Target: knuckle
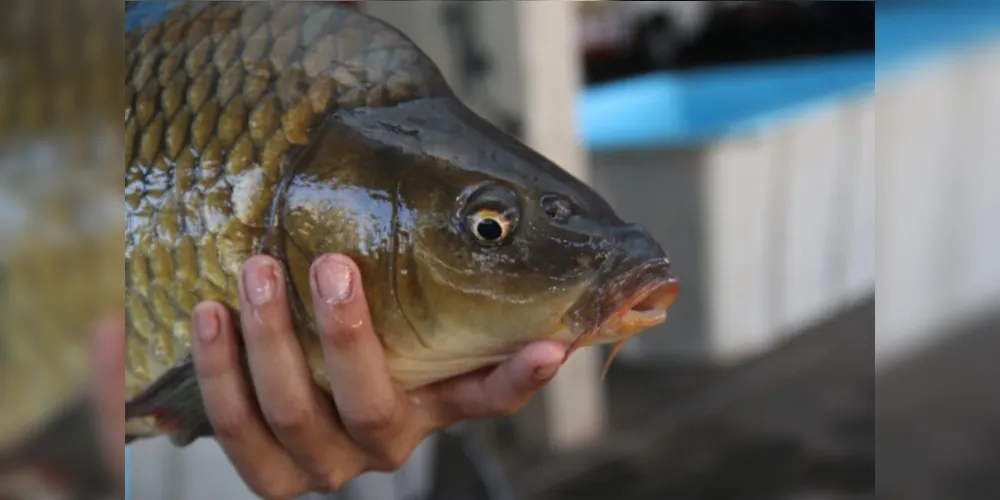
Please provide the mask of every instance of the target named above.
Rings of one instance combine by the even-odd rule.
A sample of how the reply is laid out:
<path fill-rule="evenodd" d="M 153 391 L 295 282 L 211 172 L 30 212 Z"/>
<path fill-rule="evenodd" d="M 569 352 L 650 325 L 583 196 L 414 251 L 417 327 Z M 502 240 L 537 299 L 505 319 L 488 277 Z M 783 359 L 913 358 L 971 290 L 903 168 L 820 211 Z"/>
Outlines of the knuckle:
<path fill-rule="evenodd" d="M 270 414 L 267 419 L 271 427 L 275 432 L 287 435 L 295 435 L 303 432 L 311 426 L 315 419 L 315 412 L 308 406 L 297 404 L 290 404 Z"/>
<path fill-rule="evenodd" d="M 386 402 L 372 403 L 367 405 L 345 413 L 344 417 L 346 422 L 353 427 L 366 432 L 379 432 L 392 427 L 395 422 L 395 405 L 394 401 L 390 400 Z"/>
<path fill-rule="evenodd" d="M 310 490 L 308 479 L 300 470 L 293 469 L 265 467 L 260 463 L 250 471 L 239 470 L 240 475 L 249 490 L 257 496 L 269 500 L 273 499 L 290 500 L 306 493 Z"/>
<path fill-rule="evenodd" d="M 240 411 L 229 411 L 220 416 L 212 422 L 212 426 L 218 438 L 225 441 L 234 441 L 240 439 L 243 434 L 243 430 L 251 423 L 251 416 L 247 413 Z"/>
<path fill-rule="evenodd" d="M 403 467 L 408 461 L 412 453 L 412 449 L 404 447 L 391 447 L 383 451 L 381 455 L 381 461 L 386 469 L 390 471 L 394 471 Z"/>
<path fill-rule="evenodd" d="M 338 470 L 338 471 L 329 472 L 323 477 L 317 481 L 319 490 L 320 489 L 325 493 L 330 493 L 335 492 L 343 488 L 350 479 L 349 476 Z"/>
<path fill-rule="evenodd" d="M 369 448 L 373 461 L 372 465 L 375 470 L 385 472 L 393 472 L 402 468 L 408 463 L 416 449 L 426 436 L 415 428 L 411 428 L 396 436 L 396 438 L 385 442 L 377 449 L 373 450 Z"/>
<path fill-rule="evenodd" d="M 250 489 L 258 496 L 267 499 L 290 499 L 304 493 L 303 489 L 294 483 L 286 479 L 270 475 L 265 478 L 260 478 L 254 481 L 249 482 Z"/>

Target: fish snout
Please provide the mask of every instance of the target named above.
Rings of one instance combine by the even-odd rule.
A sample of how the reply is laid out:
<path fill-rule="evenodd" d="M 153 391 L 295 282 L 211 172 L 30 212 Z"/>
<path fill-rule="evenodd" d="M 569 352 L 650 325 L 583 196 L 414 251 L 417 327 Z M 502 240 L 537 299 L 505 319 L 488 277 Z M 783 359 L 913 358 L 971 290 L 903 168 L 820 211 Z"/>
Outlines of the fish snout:
<path fill-rule="evenodd" d="M 649 313 L 647 314 L 635 314 L 635 317 L 649 316 L 648 320 L 665 315 L 666 310 L 671 306 L 679 293 L 680 283 L 671 270 L 671 262 L 666 252 L 646 228 L 638 224 L 630 224 L 619 227 L 617 236 L 619 253 L 619 262 L 616 274 L 624 278 L 617 281 L 620 287 L 617 293 L 625 298 L 617 313 Z"/>
<path fill-rule="evenodd" d="M 643 225 L 635 224 L 629 224 L 617 228 L 614 237 L 618 244 L 618 249 L 620 264 L 627 267 L 652 265 L 656 267 L 662 267 L 669 271 L 671 265 L 669 257 L 663 248 Z"/>
<path fill-rule="evenodd" d="M 581 302 L 569 319 L 580 335 L 571 348 L 598 343 L 621 343 L 642 331 L 663 323 L 666 319 L 668 309 L 672 306 L 680 291 L 680 282 L 672 273 L 670 260 L 663 248 L 644 227 L 637 224 L 621 224 L 613 227 L 608 233 L 615 246 L 612 259 L 603 267 L 601 285 L 592 290 Z"/>

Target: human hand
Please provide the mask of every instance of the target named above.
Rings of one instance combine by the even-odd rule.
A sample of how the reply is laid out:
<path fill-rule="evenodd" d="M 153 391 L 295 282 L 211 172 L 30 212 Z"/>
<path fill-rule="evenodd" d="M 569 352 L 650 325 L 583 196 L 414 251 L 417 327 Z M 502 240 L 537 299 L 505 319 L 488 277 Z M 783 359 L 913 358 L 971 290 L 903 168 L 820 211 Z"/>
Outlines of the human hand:
<path fill-rule="evenodd" d="M 118 316 L 102 322 L 94 331 L 94 361 L 95 371 L 92 380 L 92 395 L 97 416 L 96 420 L 104 455 L 115 483 L 123 489 L 125 462 L 125 400 L 124 377 L 126 357 L 124 320 Z"/>
<path fill-rule="evenodd" d="M 311 289 L 333 400 L 317 391 L 300 346 L 295 338 L 280 264 L 270 257 L 258 256 L 246 262 L 241 280 L 241 322 L 251 380 L 244 378 L 239 360 L 236 333 L 230 314 L 220 303 L 204 302 L 195 309 L 194 362 L 207 413 L 219 442 L 249 488 L 265 498 L 291 498 L 309 492 L 336 490 L 365 471 L 392 471 L 402 466 L 418 444 L 429 434 L 462 420 L 507 415 L 519 409 L 556 374 L 566 354 L 563 346 L 554 342 L 536 342 L 502 365 L 406 393 L 391 378 L 382 346 L 374 333 L 357 266 L 344 255 L 327 255 L 317 260 L 310 271 Z"/>

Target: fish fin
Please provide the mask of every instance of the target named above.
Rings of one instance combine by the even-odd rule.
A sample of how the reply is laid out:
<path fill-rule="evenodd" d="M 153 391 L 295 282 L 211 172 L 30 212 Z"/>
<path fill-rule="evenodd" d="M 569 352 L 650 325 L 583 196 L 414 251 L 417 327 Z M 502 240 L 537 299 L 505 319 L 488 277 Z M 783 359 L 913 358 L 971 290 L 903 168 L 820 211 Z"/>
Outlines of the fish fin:
<path fill-rule="evenodd" d="M 566 348 L 566 358 L 578 349 L 585 346 L 587 342 L 596 336 L 596 332 L 593 332 L 582 335 L 580 335 Z"/>
<path fill-rule="evenodd" d="M 612 347 L 609 355 L 602 370 L 601 380 L 605 379 L 614 360 L 616 356 L 622 347 L 626 344 L 629 339 L 625 339 L 618 342 L 614 343 Z"/>
<path fill-rule="evenodd" d="M 154 382 L 150 387 L 126 403 L 126 421 L 135 418 L 151 418 L 155 423 L 156 429 L 169 437 L 174 444 L 181 447 L 186 446 L 199 438 L 213 436 L 214 432 L 208 419 L 197 381 L 192 357 L 189 355 Z M 131 439 L 137 439 L 144 436 L 135 434 Z"/>
<path fill-rule="evenodd" d="M 45 490 L 65 492 L 84 498 L 102 498 L 114 492 L 114 479 L 109 473 L 95 425 L 93 409 L 89 398 L 81 397 L 57 415 L 37 432 L 11 450 L 0 450 L 0 484 L 5 475 L 26 472 L 40 478 Z M 0 499 L 6 493 L 0 485 Z"/>

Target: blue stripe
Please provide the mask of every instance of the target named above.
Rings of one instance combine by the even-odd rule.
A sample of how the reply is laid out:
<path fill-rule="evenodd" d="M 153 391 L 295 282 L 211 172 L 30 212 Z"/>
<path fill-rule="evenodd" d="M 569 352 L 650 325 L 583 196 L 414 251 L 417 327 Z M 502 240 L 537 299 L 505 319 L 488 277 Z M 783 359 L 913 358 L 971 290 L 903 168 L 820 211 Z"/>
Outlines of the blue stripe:
<path fill-rule="evenodd" d="M 873 89 L 875 78 L 874 58 L 869 55 L 721 68 L 677 73 L 656 73 L 585 90 L 579 102 L 578 115 L 583 142 L 592 149 L 642 148 L 667 145 L 680 146 L 694 144 L 713 139 L 720 135 L 735 134 L 759 128 L 786 118 L 794 106 Z"/>
<path fill-rule="evenodd" d="M 875 90 L 876 71 L 895 70 L 912 62 L 922 61 L 934 54 L 960 49 L 985 37 L 1000 35 L 1000 2 L 978 2 L 957 0 L 946 4 L 934 3 L 889 2 L 876 8 L 876 53 L 857 56 L 826 57 L 789 62 L 754 64 L 685 71 L 658 72 L 586 89 L 579 97 L 577 114 L 581 139 L 589 149 L 598 151 L 638 148 L 687 146 L 769 127 L 834 100 Z"/>

